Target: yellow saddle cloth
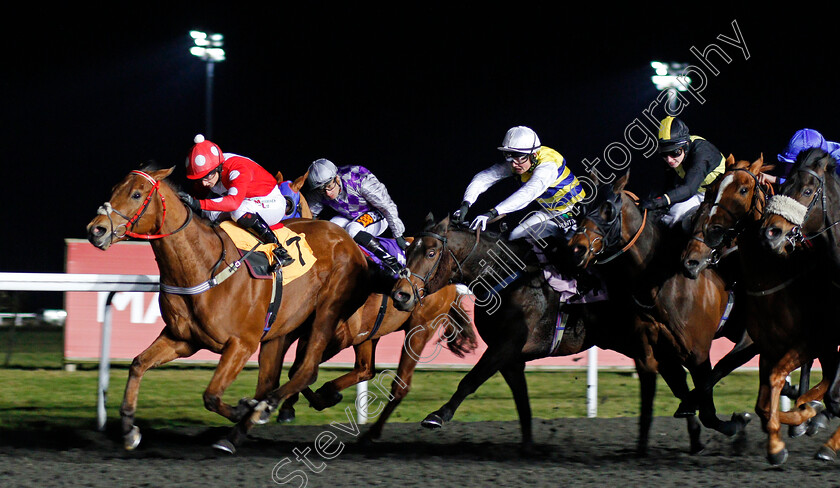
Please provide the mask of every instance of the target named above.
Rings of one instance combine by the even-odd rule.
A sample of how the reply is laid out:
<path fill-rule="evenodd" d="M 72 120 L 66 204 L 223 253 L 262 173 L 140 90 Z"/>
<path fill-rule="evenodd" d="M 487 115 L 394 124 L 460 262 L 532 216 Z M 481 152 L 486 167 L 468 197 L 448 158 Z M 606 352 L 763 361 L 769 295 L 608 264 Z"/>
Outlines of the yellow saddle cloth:
<path fill-rule="evenodd" d="M 297 234 L 285 226 L 274 231 L 276 236 L 296 262 L 282 268 L 284 285 L 303 275 L 314 265 L 316 258 L 306 240 L 305 234 Z M 222 221 L 219 226 L 231 237 L 237 248 L 247 251 L 251 249 L 260 242 L 255 236 L 237 225 L 232 221 Z M 273 252 L 276 244 L 261 244 L 255 251 L 264 253 L 271 264 L 276 261 Z"/>

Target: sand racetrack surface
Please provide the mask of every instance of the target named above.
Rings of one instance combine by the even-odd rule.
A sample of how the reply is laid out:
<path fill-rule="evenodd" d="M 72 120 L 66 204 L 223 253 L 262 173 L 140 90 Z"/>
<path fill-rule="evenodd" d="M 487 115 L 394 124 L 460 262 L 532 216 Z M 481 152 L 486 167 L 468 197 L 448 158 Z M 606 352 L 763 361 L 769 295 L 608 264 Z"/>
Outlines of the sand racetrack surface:
<path fill-rule="evenodd" d="M 45 425 L 30 431 L 0 431 L 0 485 L 4 487 L 230 487 L 355 487 L 374 486 L 393 487 L 584 486 L 616 488 L 655 487 L 738 487 L 821 486 L 840 486 L 840 465 L 816 460 L 813 455 L 830 434 L 824 432 L 791 440 L 783 430 L 790 456 L 782 467 L 771 467 L 765 459 L 765 436 L 755 418 L 743 433 L 731 439 L 705 429 L 702 438 L 707 448 L 699 455 L 689 455 L 685 421 L 671 418 L 656 418 L 652 428 L 650 454 L 642 459 L 634 454 L 637 426 L 636 418 L 535 420 L 536 456 L 522 456 L 519 451 L 519 425 L 515 422 L 448 423 L 442 430 L 426 431 L 417 423 L 395 423 L 387 425 L 381 441 L 371 446 L 362 446 L 355 437 L 334 426 L 298 426 L 273 423 L 255 427 L 250 440 L 233 455 L 219 453 L 209 446 L 227 432 L 226 428 L 145 429 L 142 445 L 135 451 L 124 451 L 117 435 L 94 431 L 49 430 Z M 330 460 L 315 452 L 315 442 Z M 297 452 L 309 465 L 297 460 Z"/>

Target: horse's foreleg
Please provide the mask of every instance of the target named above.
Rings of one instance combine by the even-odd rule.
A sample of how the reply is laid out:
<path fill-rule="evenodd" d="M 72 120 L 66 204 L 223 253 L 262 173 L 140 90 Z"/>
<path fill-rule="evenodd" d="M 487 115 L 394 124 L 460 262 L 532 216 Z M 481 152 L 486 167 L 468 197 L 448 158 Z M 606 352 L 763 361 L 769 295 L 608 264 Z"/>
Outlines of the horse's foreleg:
<path fill-rule="evenodd" d="M 355 356 L 355 360 L 354 369 L 343 375 L 333 380 L 326 383 L 318 389 L 315 393 L 321 404 L 312 406 L 318 410 L 322 410 L 333 406 L 339 403 L 342 399 L 340 392 L 349 387 L 364 381 L 370 380 L 374 375 L 374 365 L 375 361 L 374 356 L 376 344 L 378 339 L 366 341 L 354 346 Z M 330 353 L 330 358 L 335 355 Z"/>
<path fill-rule="evenodd" d="M 378 416 L 376 421 L 364 435 L 362 441 L 368 441 L 376 440 L 381 437 L 384 426 L 390 416 L 400 403 L 409 393 L 416 365 L 427 342 L 434 335 L 434 330 L 430 328 L 424 328 L 424 333 L 418 333 L 408 334 L 400 358 L 396 378 L 392 381 L 390 397 L 388 402 Z M 408 330 L 413 330 L 410 326 Z"/>
<path fill-rule="evenodd" d="M 247 344 L 235 337 L 230 339 L 223 349 L 218 363 L 210 382 L 204 392 L 203 397 L 205 408 L 235 422 L 239 421 L 245 413 L 251 410 L 251 406 L 241 403 L 235 408 L 226 403 L 222 399 L 224 392 L 233 382 L 244 367 L 249 359 L 256 351 L 258 344 Z M 276 346 L 269 345 L 269 349 Z M 265 381 L 271 381 L 269 377 Z"/>
<path fill-rule="evenodd" d="M 729 421 L 721 421 L 717 416 L 714 400 L 713 389 L 701 387 L 698 391 L 699 397 L 699 414 L 700 420 L 704 426 L 731 437 L 743 430 L 750 418 L 746 415 L 733 414 Z M 698 365 L 688 366 L 695 385 L 706 385 L 711 384 L 711 364 L 708 358 Z"/>
<path fill-rule="evenodd" d="M 501 374 L 512 391 L 520 423 L 522 435 L 522 447 L 525 452 L 530 451 L 533 447 L 532 418 L 532 413 L 527 388 L 527 383 L 525 375 L 525 361 L 514 361 L 504 365 L 500 370 Z"/>
<path fill-rule="evenodd" d="M 653 414 L 653 405 L 656 389 L 657 374 L 642 367 L 637 363 L 636 368 L 640 384 L 640 392 L 641 406 L 639 422 L 639 427 L 637 447 L 637 454 L 641 456 L 646 456 L 648 451 L 649 435 Z"/>
<path fill-rule="evenodd" d="M 441 408 L 427 416 L 421 423 L 424 427 L 432 429 L 442 427 L 445 422 L 451 420 L 460 404 L 481 385 L 508 363 L 515 360 L 520 353 L 522 345 L 512 341 L 489 345 L 476 364 L 465 376 L 460 382 L 455 392 L 451 397 Z"/>
<path fill-rule="evenodd" d="M 768 433 L 767 456 L 769 462 L 774 465 L 779 465 L 786 461 L 788 453 L 780 434 L 781 422 L 783 417 L 788 424 L 800 423 L 815 415 L 815 411 L 807 403 L 801 411 L 787 413 L 782 416 L 779 411 L 781 392 L 786 382 L 786 378 L 790 372 L 800 366 L 802 362 L 798 350 L 790 350 L 773 366 L 768 378 L 770 390 L 769 395 L 769 414 L 766 428 Z"/>
<path fill-rule="evenodd" d="M 130 367 L 123 400 L 120 409 L 122 432 L 124 439 L 124 447 L 129 450 L 136 448 L 141 438 L 138 428 L 134 425 L 134 421 L 138 399 L 140 382 L 146 371 L 181 357 L 188 357 L 196 351 L 189 343 L 171 338 L 165 329 L 154 342 L 133 360 Z"/>

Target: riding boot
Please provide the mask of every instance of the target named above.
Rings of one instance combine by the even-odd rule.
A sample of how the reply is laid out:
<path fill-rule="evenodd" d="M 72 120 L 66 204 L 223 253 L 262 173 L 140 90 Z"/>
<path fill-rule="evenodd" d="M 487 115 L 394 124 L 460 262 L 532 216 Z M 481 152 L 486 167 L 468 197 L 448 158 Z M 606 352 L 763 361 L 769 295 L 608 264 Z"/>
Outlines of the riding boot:
<path fill-rule="evenodd" d="M 395 275 L 399 274 L 403 267 L 396 258 L 385 250 L 377 238 L 366 232 L 360 231 L 353 237 L 356 242 L 370 251 L 380 260 L 390 273 Z"/>
<path fill-rule="evenodd" d="M 263 244 L 277 244 L 273 252 L 279 266 L 284 267 L 290 265 L 295 261 L 278 239 L 267 223 L 263 219 L 259 214 L 248 212 L 241 217 L 236 221 L 240 226 L 247 230 L 260 240 Z"/>

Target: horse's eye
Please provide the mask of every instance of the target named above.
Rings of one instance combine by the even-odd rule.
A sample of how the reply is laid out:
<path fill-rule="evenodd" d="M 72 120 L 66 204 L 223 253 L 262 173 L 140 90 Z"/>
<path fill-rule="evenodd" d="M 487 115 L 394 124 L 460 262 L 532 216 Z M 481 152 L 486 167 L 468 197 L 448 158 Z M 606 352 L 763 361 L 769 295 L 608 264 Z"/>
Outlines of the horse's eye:
<path fill-rule="evenodd" d="M 809 197 L 813 194 L 813 190 L 810 188 L 806 188 L 803 192 L 803 194 L 804 196 Z"/>
<path fill-rule="evenodd" d="M 749 188 L 745 187 L 741 187 L 739 190 L 739 192 L 742 196 L 747 194 L 749 192 Z"/>
<path fill-rule="evenodd" d="M 132 198 L 135 199 L 139 199 L 142 197 L 142 193 L 138 190 L 137 190 L 132 194 Z"/>
<path fill-rule="evenodd" d="M 427 258 L 433 258 L 436 254 L 436 250 L 434 249 L 430 249 L 427 253 Z"/>

